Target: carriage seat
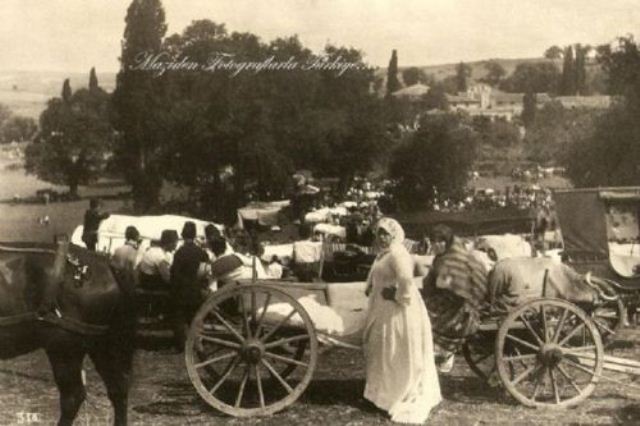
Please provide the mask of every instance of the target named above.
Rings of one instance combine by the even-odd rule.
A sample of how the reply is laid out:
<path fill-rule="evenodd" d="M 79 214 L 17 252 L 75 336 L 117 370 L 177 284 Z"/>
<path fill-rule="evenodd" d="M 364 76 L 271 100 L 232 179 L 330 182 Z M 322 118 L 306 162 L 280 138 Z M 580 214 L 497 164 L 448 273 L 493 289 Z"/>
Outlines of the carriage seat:
<path fill-rule="evenodd" d="M 640 257 L 610 253 L 609 259 L 612 269 L 620 276 L 626 278 L 631 278 L 640 276 Z"/>

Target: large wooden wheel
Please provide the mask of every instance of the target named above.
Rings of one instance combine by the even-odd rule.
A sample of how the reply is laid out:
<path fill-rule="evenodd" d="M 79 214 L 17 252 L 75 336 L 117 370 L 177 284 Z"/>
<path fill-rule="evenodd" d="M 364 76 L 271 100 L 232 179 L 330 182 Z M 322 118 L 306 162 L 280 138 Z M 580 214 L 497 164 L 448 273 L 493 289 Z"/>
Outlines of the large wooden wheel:
<path fill-rule="evenodd" d="M 195 316 L 190 328 L 185 351 L 187 370 L 192 383 L 202 398 L 213 407 L 229 415 L 240 417 L 270 415 L 292 404 L 308 386 L 316 366 L 318 350 L 316 335 L 312 321 L 302 305 L 284 291 L 267 285 L 253 284 L 235 286 L 217 292 L 206 301 Z"/>
<path fill-rule="evenodd" d="M 508 392 L 523 405 L 534 407 L 565 407 L 575 405 L 587 398 L 593 391 L 603 368 L 604 356 L 602 340 L 596 326 L 586 313 L 571 303 L 557 299 L 535 299 L 525 303 L 510 313 L 501 325 L 496 340 L 496 363 L 499 376 Z"/>

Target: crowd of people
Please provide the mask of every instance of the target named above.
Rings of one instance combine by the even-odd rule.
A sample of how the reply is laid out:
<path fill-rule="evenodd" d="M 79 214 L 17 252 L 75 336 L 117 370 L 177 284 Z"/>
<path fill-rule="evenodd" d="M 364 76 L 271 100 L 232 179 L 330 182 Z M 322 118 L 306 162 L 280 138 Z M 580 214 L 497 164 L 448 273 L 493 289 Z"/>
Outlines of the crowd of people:
<path fill-rule="evenodd" d="M 397 221 L 381 213 L 375 201 L 380 195 L 363 182 L 361 187 L 350 190 L 352 199 L 340 205 L 326 197 L 309 204 L 298 205 L 293 219 L 300 228 L 300 239 L 295 243 L 318 242 L 331 237 L 317 231 L 318 223 L 307 220 L 310 213 L 327 210 L 324 223 L 345 229 L 344 235 L 337 240 L 358 247 L 370 247 L 372 255 L 366 278 L 366 294 L 369 304 L 362 342 L 366 365 L 366 381 L 364 397 L 376 407 L 387 412 L 394 422 L 422 424 L 441 400 L 438 371 L 447 373 L 452 367 L 454 356 L 466 338 L 476 332 L 487 293 L 487 271 L 485 266 L 474 257 L 448 227 L 439 225 L 432 230 L 425 247 L 435 257 L 420 289 L 415 282 L 416 263 L 407 246 L 404 231 Z M 204 240 L 197 237 L 195 222 L 186 221 L 179 237 L 175 230 L 163 230 L 160 240 L 140 254 L 140 232 L 131 225 L 125 231 L 126 242 L 115 250 L 111 260 L 114 270 L 124 278 L 131 280 L 142 290 L 165 289 L 168 295 L 164 309 L 170 317 L 176 349 L 183 350 L 188 326 L 208 292 L 217 290 L 229 281 L 258 276 L 283 276 L 285 268 L 276 256 L 264 266 L 260 260 L 262 247 L 252 233 L 238 229 L 226 235 L 212 224 L 206 227 Z M 90 250 L 95 250 L 99 224 L 107 217 L 96 200 L 92 200 L 85 217 L 83 240 Z M 537 194 L 514 189 L 510 198 L 540 204 L 539 232 L 544 233 L 551 225 L 548 205 L 542 204 Z"/>

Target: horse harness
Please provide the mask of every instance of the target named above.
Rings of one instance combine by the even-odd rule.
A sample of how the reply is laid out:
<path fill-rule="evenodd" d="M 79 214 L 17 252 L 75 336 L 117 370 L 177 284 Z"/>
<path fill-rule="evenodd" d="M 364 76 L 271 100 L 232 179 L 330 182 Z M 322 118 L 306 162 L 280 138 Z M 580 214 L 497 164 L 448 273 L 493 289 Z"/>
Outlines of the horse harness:
<path fill-rule="evenodd" d="M 68 316 L 64 316 L 57 306 L 55 301 L 57 294 L 57 290 L 52 299 L 54 305 L 42 310 L 47 301 L 43 301 L 37 310 L 13 315 L 0 317 L 0 327 L 9 326 L 31 321 L 37 321 L 57 326 L 65 330 L 86 335 L 100 335 L 105 334 L 108 330 L 108 326 L 104 325 L 96 325 L 83 322 Z M 76 257 L 71 254 L 67 253 L 65 263 L 73 268 L 73 281 L 76 288 L 81 288 L 90 275 L 90 270 L 88 265 L 84 264 Z M 0 245 L 0 251 L 29 254 L 32 253 L 57 254 L 55 250 L 40 248 L 24 248 L 5 246 Z"/>

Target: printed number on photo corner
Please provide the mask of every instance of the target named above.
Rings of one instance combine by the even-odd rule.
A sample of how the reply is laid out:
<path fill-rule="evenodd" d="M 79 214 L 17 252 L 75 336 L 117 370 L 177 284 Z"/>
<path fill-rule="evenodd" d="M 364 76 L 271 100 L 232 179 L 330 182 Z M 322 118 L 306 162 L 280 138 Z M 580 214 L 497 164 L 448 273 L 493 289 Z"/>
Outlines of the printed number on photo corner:
<path fill-rule="evenodd" d="M 16 413 L 17 419 L 17 423 L 20 424 L 29 424 L 42 422 L 41 421 L 40 413 L 30 412 L 18 412 Z"/>

